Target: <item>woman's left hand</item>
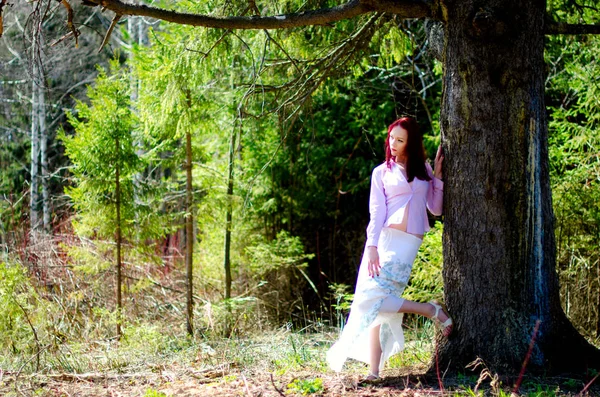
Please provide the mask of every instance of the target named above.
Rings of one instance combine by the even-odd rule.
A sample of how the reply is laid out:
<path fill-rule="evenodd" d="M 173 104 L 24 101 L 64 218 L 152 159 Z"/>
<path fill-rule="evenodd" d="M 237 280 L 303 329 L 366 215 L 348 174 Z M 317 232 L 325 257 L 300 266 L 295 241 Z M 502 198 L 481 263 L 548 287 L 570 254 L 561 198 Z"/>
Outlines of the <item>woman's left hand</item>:
<path fill-rule="evenodd" d="M 438 148 L 434 164 L 434 177 L 439 178 L 437 179 L 442 179 L 442 165 L 444 158 L 443 150 L 441 144 Z"/>

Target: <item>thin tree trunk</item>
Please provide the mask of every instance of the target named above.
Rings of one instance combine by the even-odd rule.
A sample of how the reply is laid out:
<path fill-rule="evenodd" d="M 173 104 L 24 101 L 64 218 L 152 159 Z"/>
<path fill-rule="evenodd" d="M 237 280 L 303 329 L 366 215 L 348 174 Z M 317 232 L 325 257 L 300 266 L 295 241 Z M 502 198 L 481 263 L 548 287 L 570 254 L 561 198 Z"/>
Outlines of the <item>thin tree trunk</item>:
<path fill-rule="evenodd" d="M 122 279 L 122 267 L 121 248 L 122 242 L 121 219 L 120 171 L 120 144 L 118 136 L 115 141 L 115 146 L 116 150 L 115 155 L 116 160 L 115 165 L 116 170 L 115 174 L 116 216 L 116 289 L 117 315 L 117 322 L 116 331 L 119 338 L 122 334 L 121 330 L 122 314 L 122 297 L 121 293 Z"/>
<path fill-rule="evenodd" d="M 186 239 L 186 280 L 187 302 L 186 306 L 187 312 L 187 330 L 188 334 L 193 335 L 193 309 L 194 305 L 193 296 L 193 253 L 195 240 L 193 227 L 194 221 L 193 211 L 192 171 L 193 161 L 191 139 L 191 133 L 188 127 L 186 134 Z"/>
<path fill-rule="evenodd" d="M 38 56 L 39 45 L 35 34 L 32 41 L 32 91 L 31 134 L 31 165 L 30 172 L 31 176 L 30 193 L 30 227 L 33 231 L 38 228 L 40 219 L 39 208 L 39 170 L 40 146 L 39 142 L 40 132 L 40 126 L 39 122 L 40 114 L 39 86 L 42 80 L 40 77 L 41 73 Z"/>
<path fill-rule="evenodd" d="M 482 8 L 473 0 L 447 0 L 442 3 L 445 17 L 444 84 L 441 124 L 445 156 L 444 171 L 445 185 L 444 276 L 447 305 L 455 321 L 454 336 L 443 342 L 439 351 L 440 368 L 451 362 L 453 368 L 459 368 L 480 357 L 490 369 L 505 373 L 519 370 L 527 353 L 536 321 L 541 321 L 528 369 L 545 369 L 550 371 L 579 369 L 598 359 L 597 352 L 579 335 L 568 321 L 560 306 L 558 280 L 555 270 L 555 246 L 547 148 L 547 124 L 544 100 L 544 33 L 545 2 L 499 0 L 488 2 L 490 7 Z"/>
<path fill-rule="evenodd" d="M 45 90 L 43 75 L 42 77 L 41 82 L 38 86 L 39 118 L 38 117 L 39 129 L 41 167 L 42 202 L 43 222 L 43 228 L 45 232 L 51 232 L 51 223 L 49 183 L 48 154 L 48 133 L 46 123 Z"/>
<path fill-rule="evenodd" d="M 234 166 L 236 138 L 237 131 L 235 127 L 234 127 L 231 134 L 229 152 L 228 174 L 227 197 L 226 220 L 224 251 L 225 290 L 225 299 L 227 300 L 231 298 L 231 286 L 232 282 L 230 257 L 231 243 L 232 211 L 232 201 L 234 182 Z"/>

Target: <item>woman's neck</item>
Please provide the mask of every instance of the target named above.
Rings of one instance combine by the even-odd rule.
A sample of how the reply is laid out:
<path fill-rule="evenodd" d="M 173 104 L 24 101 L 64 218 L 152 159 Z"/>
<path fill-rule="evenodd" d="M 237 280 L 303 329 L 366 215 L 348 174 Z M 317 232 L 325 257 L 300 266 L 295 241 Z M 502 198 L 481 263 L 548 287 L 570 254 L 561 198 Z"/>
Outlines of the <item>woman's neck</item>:
<path fill-rule="evenodd" d="M 406 156 L 401 156 L 403 157 L 397 156 L 395 158 L 395 162 L 400 165 L 404 167 L 406 166 L 407 158 Z"/>

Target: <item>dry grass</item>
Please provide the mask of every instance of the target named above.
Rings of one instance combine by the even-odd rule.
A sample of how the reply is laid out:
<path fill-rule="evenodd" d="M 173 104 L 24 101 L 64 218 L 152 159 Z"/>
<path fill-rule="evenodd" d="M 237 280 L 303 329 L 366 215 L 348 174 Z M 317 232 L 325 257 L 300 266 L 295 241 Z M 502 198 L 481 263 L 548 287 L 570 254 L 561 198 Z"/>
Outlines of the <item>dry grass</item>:
<path fill-rule="evenodd" d="M 509 397 L 512 384 L 493 374 L 479 382 L 476 375 L 461 375 L 443 378 L 444 390 L 440 391 L 437 378 L 424 375 L 428 366 L 421 361 L 429 353 L 416 350 L 432 348 L 424 340 L 418 342 L 414 339 L 423 335 L 422 329 L 408 330 L 406 338 L 414 342 L 391 363 L 391 368 L 384 371 L 382 381 L 375 384 L 360 383 L 367 369 L 362 363 L 350 362 L 340 374 L 334 373 L 325 366 L 323 355 L 337 335 L 325 332 L 299 333 L 284 328 L 269 333 L 246 338 L 228 338 L 181 343 L 178 348 L 157 350 L 151 347 L 151 342 L 142 340 L 135 346 L 115 342 L 111 349 L 92 348 L 74 358 L 82 368 L 96 360 L 95 370 L 74 372 L 56 371 L 29 373 L 4 372 L 0 374 L 0 396 L 140 396 L 151 397 L 174 396 L 265 396 L 298 396 L 303 395 L 326 396 L 475 396 Z M 560 378 L 540 379 L 525 377 L 520 395 L 535 397 L 576 396 L 585 386 L 581 381 Z M 600 395 L 600 389 L 594 388 L 582 395 Z"/>

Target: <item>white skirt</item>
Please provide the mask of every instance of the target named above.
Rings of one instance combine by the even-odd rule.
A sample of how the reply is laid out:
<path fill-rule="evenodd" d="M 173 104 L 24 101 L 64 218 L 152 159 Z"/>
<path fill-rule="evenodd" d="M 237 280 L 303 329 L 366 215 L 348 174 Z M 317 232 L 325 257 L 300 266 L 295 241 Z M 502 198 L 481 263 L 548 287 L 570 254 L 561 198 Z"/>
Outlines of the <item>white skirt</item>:
<path fill-rule="evenodd" d="M 381 268 L 379 276 L 369 277 L 368 272 L 368 260 L 365 249 L 359 271 L 355 293 L 348 320 L 339 339 L 330 349 L 327 353 L 327 360 L 331 369 L 340 372 L 347 358 L 352 358 L 369 364 L 370 354 L 369 332 L 371 328 L 381 325 L 379 333 L 382 352 L 379 369 L 382 370 L 386 362 L 391 356 L 400 352 L 404 347 L 404 337 L 402 327 L 403 314 L 398 312 L 404 300 L 400 297 L 408 283 L 413 264 L 422 240 L 414 235 L 391 228 L 383 228 L 378 241 L 378 251 Z"/>

